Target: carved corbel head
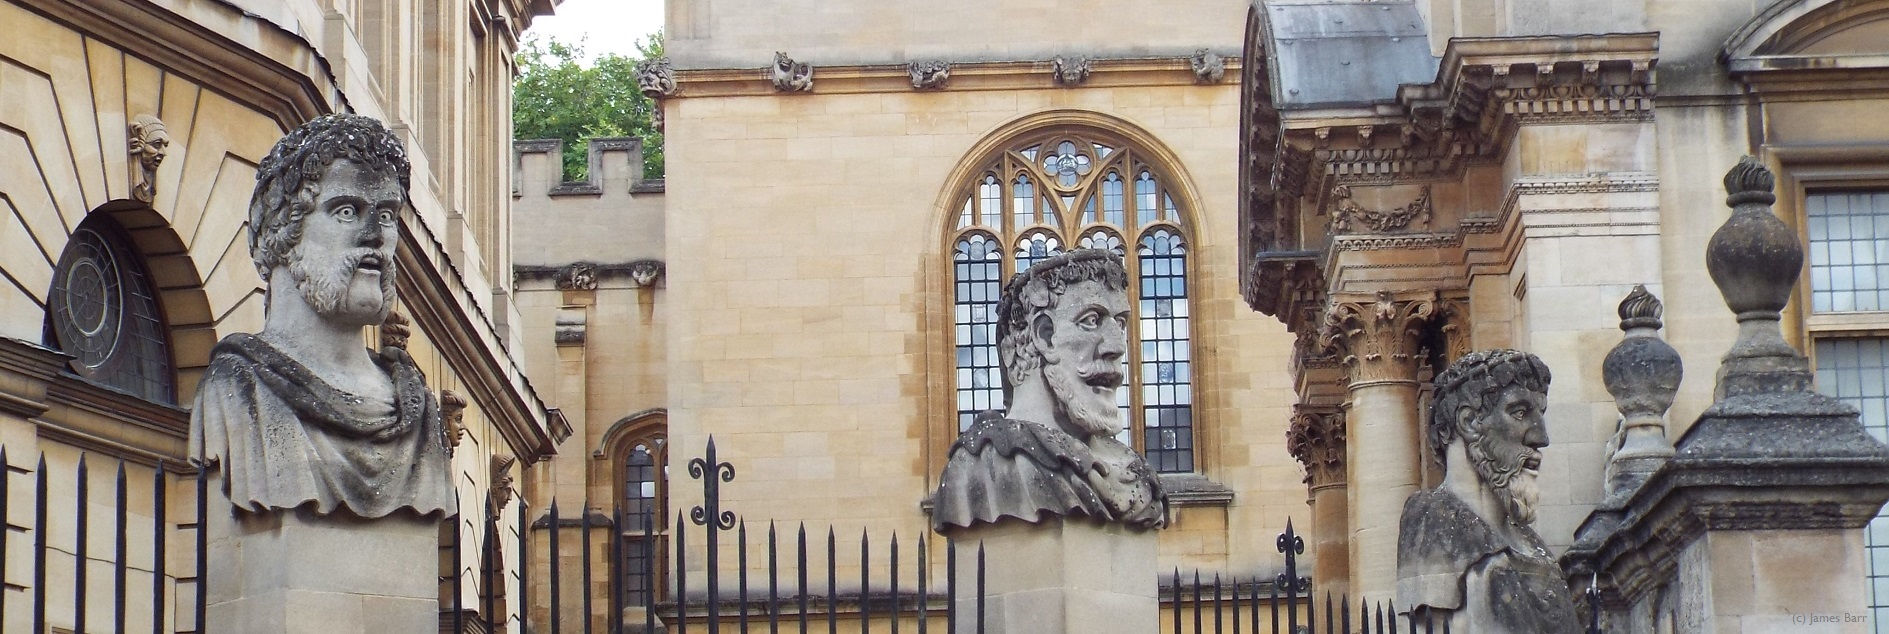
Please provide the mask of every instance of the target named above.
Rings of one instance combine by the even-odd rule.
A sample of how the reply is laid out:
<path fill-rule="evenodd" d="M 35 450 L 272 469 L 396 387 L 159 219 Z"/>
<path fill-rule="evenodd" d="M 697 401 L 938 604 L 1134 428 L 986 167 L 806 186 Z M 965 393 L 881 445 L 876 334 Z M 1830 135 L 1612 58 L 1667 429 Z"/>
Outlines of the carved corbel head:
<path fill-rule="evenodd" d="M 515 456 L 509 456 L 496 454 L 491 457 L 489 496 L 492 512 L 496 514 L 507 506 L 516 493 L 515 479 L 511 472 L 518 460 Z"/>
<path fill-rule="evenodd" d="M 655 260 L 640 260 L 629 264 L 629 272 L 632 282 L 639 288 L 647 288 L 652 287 L 665 270 L 663 263 Z"/>
<path fill-rule="evenodd" d="M 135 200 L 147 203 L 153 202 L 155 191 L 156 170 L 167 155 L 171 141 L 165 126 L 157 117 L 147 114 L 136 115 L 128 127 L 128 148 L 130 156 L 135 162 L 132 196 Z"/>
<path fill-rule="evenodd" d="M 1197 82 L 1205 84 L 1215 84 L 1221 81 L 1225 72 L 1225 63 L 1223 58 L 1205 47 L 1197 50 L 1190 59 L 1190 66 L 1196 78 Z"/>
<path fill-rule="evenodd" d="M 1075 86 L 1084 83 L 1091 73 L 1091 62 L 1086 56 L 1067 57 L 1059 55 L 1052 59 L 1052 76 L 1055 83 L 1062 86 Z"/>

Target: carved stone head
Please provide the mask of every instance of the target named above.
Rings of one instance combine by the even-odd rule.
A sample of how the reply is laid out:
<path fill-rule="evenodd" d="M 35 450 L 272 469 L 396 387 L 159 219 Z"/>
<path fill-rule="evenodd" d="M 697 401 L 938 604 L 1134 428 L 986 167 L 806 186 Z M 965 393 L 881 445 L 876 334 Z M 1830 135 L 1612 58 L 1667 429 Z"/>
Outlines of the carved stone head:
<path fill-rule="evenodd" d="M 662 99 L 675 95 L 677 87 L 671 62 L 666 56 L 641 62 L 636 66 L 636 74 L 639 90 L 643 95 L 652 99 Z"/>
<path fill-rule="evenodd" d="M 640 260 L 630 263 L 629 272 L 632 282 L 639 288 L 647 288 L 652 286 L 664 270 L 663 262 L 652 260 Z"/>
<path fill-rule="evenodd" d="M 408 203 L 409 163 L 401 142 L 376 119 L 352 114 L 330 114 L 313 120 L 291 131 L 274 146 L 258 168 L 257 183 L 250 205 L 250 255 L 265 281 L 286 273 L 301 297 L 293 299 L 271 296 L 270 302 L 304 300 L 321 318 L 362 326 L 380 323 L 393 305 L 399 217 Z"/>
<path fill-rule="evenodd" d="M 776 52 L 774 64 L 770 69 L 770 81 L 778 91 L 787 92 L 812 91 L 812 69 L 810 64 L 795 61 L 784 52 Z"/>
<path fill-rule="evenodd" d="M 141 114 L 135 117 L 129 125 L 128 136 L 128 148 L 130 156 L 136 160 L 138 181 L 133 188 L 133 198 L 147 203 L 153 201 L 155 190 L 155 174 L 162 161 L 166 158 L 171 141 L 165 125 L 153 115 Z"/>
<path fill-rule="evenodd" d="M 1210 84 L 1220 82 L 1225 72 L 1225 63 L 1222 57 L 1208 49 L 1200 48 L 1190 59 L 1190 66 L 1198 82 Z"/>
<path fill-rule="evenodd" d="M 1539 495 L 1537 479 L 1543 448 L 1549 444 L 1544 418 L 1550 372 L 1536 355 L 1513 350 L 1500 349 L 1472 352 L 1463 356 L 1435 379 L 1435 395 L 1429 423 L 1429 437 L 1433 450 L 1446 466 L 1451 446 L 1460 442 L 1481 484 L 1494 491 L 1503 502 L 1509 523 L 1525 526 L 1533 522 Z"/>
<path fill-rule="evenodd" d="M 1127 347 L 1128 306 L 1125 269 L 1112 253 L 1103 250 L 1083 249 L 1037 262 L 1008 282 L 998 306 L 999 356 L 1005 372 L 1007 400 L 1014 388 L 1042 381 L 1053 397 L 1058 411 L 1078 437 L 1113 436 L 1123 430 L 1115 394 L 1124 379 L 1121 366 Z"/>

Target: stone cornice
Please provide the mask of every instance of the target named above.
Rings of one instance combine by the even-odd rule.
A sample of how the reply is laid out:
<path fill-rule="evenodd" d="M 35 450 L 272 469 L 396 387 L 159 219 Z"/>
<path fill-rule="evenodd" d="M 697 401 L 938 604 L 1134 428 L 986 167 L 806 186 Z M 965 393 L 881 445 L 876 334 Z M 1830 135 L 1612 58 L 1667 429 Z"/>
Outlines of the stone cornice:
<path fill-rule="evenodd" d="M 1050 89 L 1060 87 L 1052 77 L 1052 60 L 951 62 L 949 83 L 943 88 L 922 90 L 926 92 L 945 92 L 991 90 Z M 1189 57 L 1156 57 L 1152 58 L 1089 59 L 1090 73 L 1080 88 L 1142 86 L 1177 86 L 1198 84 Z M 915 92 L 907 63 L 887 64 L 824 66 L 813 60 L 800 60 L 814 63 L 816 82 L 811 94 L 843 94 Z M 675 70 L 677 93 L 669 98 L 685 98 L 780 95 L 770 81 L 768 67 L 733 69 L 705 69 Z M 1226 58 L 1227 71 L 1238 73 L 1240 65 L 1238 58 Z"/>
<path fill-rule="evenodd" d="M 557 436 L 545 404 L 538 398 L 521 369 L 500 344 L 489 320 L 465 294 L 469 293 L 437 241 L 419 239 L 414 231 L 401 231 L 401 244 L 397 252 L 398 265 L 404 274 L 397 277 L 398 296 L 420 330 L 428 335 L 439 353 L 456 372 L 466 393 L 526 465 L 549 458 L 563 439 Z M 445 272 L 431 265 L 440 262 L 448 263 Z"/>
<path fill-rule="evenodd" d="M 1652 118 L 1657 33 L 1453 39 L 1433 83 L 1400 87 L 1394 101 L 1371 108 L 1277 112 L 1266 89 L 1272 79 L 1263 73 L 1243 72 L 1241 150 L 1241 252 L 1262 255 L 1243 266 L 1242 284 L 1250 307 L 1266 314 L 1279 316 L 1283 308 L 1266 302 L 1278 296 L 1253 286 L 1268 283 L 1262 273 L 1264 254 L 1302 250 L 1325 243 L 1322 229 L 1307 218 L 1329 216 L 1338 186 L 1436 183 L 1460 180 L 1468 167 L 1498 162 L 1517 128 L 1522 125 L 1646 121 Z M 1331 250 L 1454 248 L 1462 244 L 1462 234 L 1492 231 L 1501 220 L 1478 219 L 1439 234 L 1382 234 L 1359 242 L 1340 237 L 1329 242 Z M 1249 28 L 1248 69 L 1263 68 L 1263 49 L 1250 39 L 1265 36 Z"/>
<path fill-rule="evenodd" d="M 327 112 L 349 110 L 348 101 L 327 62 L 307 40 L 226 3 L 199 3 L 204 8 L 187 17 L 149 1 L 85 2 L 70 0 L 27 0 L 26 7 L 139 56 L 265 113 L 286 130 Z M 214 24 L 203 19 L 214 15 Z"/>

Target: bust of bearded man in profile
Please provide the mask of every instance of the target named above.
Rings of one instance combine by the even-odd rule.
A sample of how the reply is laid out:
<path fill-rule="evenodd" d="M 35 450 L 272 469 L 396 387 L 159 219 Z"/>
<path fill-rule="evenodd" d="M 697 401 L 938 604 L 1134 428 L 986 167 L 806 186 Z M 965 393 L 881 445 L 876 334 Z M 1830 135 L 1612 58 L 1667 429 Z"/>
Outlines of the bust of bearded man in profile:
<path fill-rule="evenodd" d="M 1100 250 L 1079 250 L 1037 262 L 1008 282 L 998 305 L 997 330 L 1000 362 L 1004 371 L 1007 412 L 983 412 L 952 445 L 934 502 L 932 525 L 940 532 L 1013 518 L 1032 523 L 1059 516 L 1081 516 L 1143 530 L 1166 526 L 1168 501 L 1153 470 L 1137 452 L 1116 438 L 1124 430 L 1115 395 L 1124 378 L 1120 367 L 1127 350 L 1126 322 L 1129 318 L 1125 270 L 1114 254 Z"/>
<path fill-rule="evenodd" d="M 1579 625 L 1565 575 L 1533 526 L 1539 501 L 1538 475 L 1542 451 L 1549 443 L 1544 421 L 1550 373 L 1539 357 L 1514 350 L 1486 350 L 1466 354 L 1435 379 L 1435 396 L 1428 427 L 1429 442 L 1445 467 L 1443 483 L 1434 489 L 1419 491 L 1408 497 L 1401 517 L 1397 563 L 1397 605 L 1408 606 L 1419 622 L 1435 619 L 1453 631 L 1505 634 L 1573 634 Z"/>
<path fill-rule="evenodd" d="M 231 335 L 217 344 L 193 408 L 190 446 L 194 460 L 219 470 L 228 499 L 239 509 L 252 512 L 305 508 L 317 515 L 343 513 L 377 519 L 403 510 L 425 516 L 453 508 L 449 457 L 438 406 L 412 359 L 401 348 L 365 349 L 361 329 L 381 322 L 391 310 L 395 295 L 395 253 L 400 215 L 408 204 L 409 164 L 400 142 L 374 118 L 337 113 L 310 121 L 281 139 L 261 163 L 250 207 L 250 253 L 267 287 L 263 332 Z"/>

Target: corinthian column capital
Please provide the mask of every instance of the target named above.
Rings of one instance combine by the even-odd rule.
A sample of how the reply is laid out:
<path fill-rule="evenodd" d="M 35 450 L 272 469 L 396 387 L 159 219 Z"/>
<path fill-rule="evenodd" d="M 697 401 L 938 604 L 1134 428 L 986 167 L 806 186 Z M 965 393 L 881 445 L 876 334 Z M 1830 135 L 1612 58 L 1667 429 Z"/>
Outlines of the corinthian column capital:
<path fill-rule="evenodd" d="M 1313 490 L 1332 485 L 1343 485 L 1346 481 L 1345 412 L 1336 406 L 1295 405 L 1287 436 L 1287 450 L 1306 468 L 1305 483 Z"/>
<path fill-rule="evenodd" d="M 1394 293 L 1390 291 L 1379 291 L 1373 294 L 1334 294 L 1322 331 L 1322 338 L 1327 348 L 1335 350 L 1350 372 L 1351 387 L 1377 382 L 1412 382 L 1416 381 L 1417 357 L 1425 327 L 1437 316 L 1438 302 L 1435 292 Z"/>

